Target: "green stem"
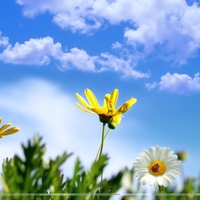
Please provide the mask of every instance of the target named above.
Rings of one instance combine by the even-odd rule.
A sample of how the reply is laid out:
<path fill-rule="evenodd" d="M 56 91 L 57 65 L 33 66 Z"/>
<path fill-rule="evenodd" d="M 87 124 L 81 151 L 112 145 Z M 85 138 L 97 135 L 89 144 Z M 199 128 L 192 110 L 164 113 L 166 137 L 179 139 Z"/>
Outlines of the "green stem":
<path fill-rule="evenodd" d="M 104 142 L 105 141 L 109 134 L 112 129 L 109 129 L 104 138 Z"/>
<path fill-rule="evenodd" d="M 97 157 L 96 155 L 95 161 L 99 161 L 98 160 L 100 157 L 102 153 L 104 141 L 104 138 L 105 126 L 106 123 L 103 123 L 102 130 L 102 135 L 101 140 L 100 151 L 97 152 Z"/>
<path fill-rule="evenodd" d="M 162 195 L 163 191 L 163 186 L 160 186 L 159 184 L 159 194 L 160 200 L 164 200 L 164 196 Z"/>
<path fill-rule="evenodd" d="M 100 151 L 104 149 L 103 148 L 101 144 L 100 146 L 97 153 L 95 160 L 96 162 L 98 160 L 100 156 L 101 156 Z M 112 129 L 109 129 L 106 134 L 104 138 L 103 139 L 103 145 L 105 141 L 109 134 L 111 130 Z M 104 134 L 102 130 L 102 136 Z M 105 128 L 104 126 L 104 130 L 105 132 Z"/>
<path fill-rule="evenodd" d="M 105 123 L 103 123 L 102 130 L 102 135 L 101 142 L 101 146 L 99 155 L 98 160 L 100 158 L 103 150 L 104 140 L 105 127 Z"/>
<path fill-rule="evenodd" d="M 104 143 L 109 134 L 111 130 L 111 129 L 108 130 L 105 136 L 104 135 L 105 131 L 105 127 L 106 123 L 103 123 L 102 130 L 101 144 L 99 148 L 96 156 L 95 161 L 98 161 L 102 154 L 103 148 Z M 101 178 L 101 182 L 102 184 L 103 177 L 103 173 L 102 171 Z M 100 191 L 101 193 L 101 189 L 100 187 Z M 98 198 L 99 200 L 99 197 Z"/>

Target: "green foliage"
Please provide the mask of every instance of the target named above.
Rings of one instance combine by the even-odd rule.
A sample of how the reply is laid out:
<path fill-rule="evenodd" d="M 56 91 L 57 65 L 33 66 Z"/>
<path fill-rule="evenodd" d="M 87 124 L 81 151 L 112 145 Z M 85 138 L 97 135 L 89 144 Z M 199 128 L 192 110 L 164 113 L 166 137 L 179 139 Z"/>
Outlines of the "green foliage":
<path fill-rule="evenodd" d="M 41 143 L 42 139 L 36 135 L 33 140 L 29 140 L 27 146 L 23 145 L 22 146 L 24 158 L 20 158 L 17 154 L 11 159 L 5 159 L 2 165 L 2 174 L 1 178 L 4 196 L 1 196 L 1 200 L 47 200 L 70 200 L 74 199 L 76 200 L 105 199 L 110 199 L 110 194 L 116 193 L 121 187 L 121 180 L 123 176 L 123 171 L 121 171 L 116 175 L 108 179 L 103 179 L 101 182 L 101 176 L 109 158 L 105 155 L 102 155 L 99 160 L 93 163 L 90 169 L 86 171 L 82 165 L 79 159 L 76 160 L 72 177 L 68 178 L 64 181 L 64 176 L 61 172 L 60 167 L 72 154 L 63 153 L 63 155 L 59 156 L 54 160 L 49 159 L 49 162 L 45 162 L 43 158 L 45 153 L 45 145 Z"/>
<path fill-rule="evenodd" d="M 22 145 L 23 154 L 23 158 L 16 155 L 11 159 L 6 159 L 3 161 L 1 178 L 2 186 L 2 195 L 0 196 L 0 200 L 97 200 L 101 199 L 106 200 L 110 199 L 112 195 L 119 194 L 119 189 L 124 188 L 126 195 L 120 198 L 123 200 L 142 200 L 146 199 L 145 193 L 141 188 L 141 184 L 133 179 L 134 169 L 129 170 L 127 169 L 120 171 L 109 179 L 101 178 L 103 177 L 103 173 L 108 162 L 108 155 L 102 155 L 99 160 L 94 162 L 88 170 L 85 170 L 79 158 L 77 158 L 74 167 L 73 174 L 69 177 L 65 179 L 60 169 L 62 164 L 67 161 L 72 154 L 67 154 L 65 151 L 62 155 L 48 161 L 44 161 L 45 149 L 45 144 L 42 144 L 42 138 L 36 135 L 33 139 L 28 141 L 27 145 Z M 199 179 L 191 178 L 184 180 L 183 187 L 180 191 L 176 186 L 163 188 L 162 194 L 168 193 L 168 196 L 158 196 L 158 193 L 155 193 L 154 200 L 196 200 L 200 198 L 194 194 L 200 194 L 200 176 Z M 141 195 L 137 195 L 138 192 Z"/>
<path fill-rule="evenodd" d="M 144 200 L 145 198 L 145 191 L 142 191 L 141 184 L 137 180 L 133 178 L 134 172 L 134 168 L 133 168 L 130 170 L 126 169 L 123 171 L 123 175 L 122 182 L 124 186 L 124 187 L 126 190 L 126 195 L 122 197 L 122 200 Z M 136 184 L 135 182 L 136 180 Z"/>
<path fill-rule="evenodd" d="M 180 188 L 178 191 L 177 187 L 171 187 L 163 188 L 163 190 L 161 194 L 162 195 L 163 192 L 164 196 L 159 196 L 155 196 L 155 200 L 195 200 L 200 199 L 200 195 L 199 197 L 200 191 L 200 176 L 198 180 L 194 178 L 186 178 L 188 179 L 184 180 L 183 187 L 180 191 Z M 198 195 L 198 196 L 196 195 L 197 193 Z"/>
<path fill-rule="evenodd" d="M 106 155 L 102 155 L 98 161 L 93 163 L 89 171 L 85 172 L 81 163 L 79 159 L 77 159 L 74 170 L 74 173 L 72 178 L 67 180 L 65 184 L 66 184 L 66 189 L 65 191 L 70 194 L 84 194 L 76 197 L 77 200 L 94 199 L 99 199 L 99 196 L 105 200 L 110 198 L 109 192 L 110 193 L 114 193 L 121 187 L 121 183 L 120 183 L 122 175 L 122 173 L 121 172 L 115 176 L 108 180 L 104 179 L 100 181 L 101 174 L 103 173 L 103 170 L 106 165 L 108 159 Z M 69 199 L 74 199 L 74 197 L 70 195 Z"/>
<path fill-rule="evenodd" d="M 63 153 L 63 156 L 58 156 L 55 160 L 51 160 L 47 163 L 44 162 L 43 158 L 45 151 L 45 145 L 41 143 L 42 138 L 40 138 L 36 135 L 33 139 L 33 143 L 29 140 L 27 146 L 22 145 L 24 156 L 25 158 L 23 159 L 16 155 L 10 160 L 8 158 L 3 162 L 2 167 L 3 174 L 2 175 L 3 187 L 4 193 L 13 194 L 25 194 L 30 193 L 34 195 L 42 193 L 52 192 L 54 191 L 58 192 L 62 192 L 63 188 L 62 184 L 63 180 L 63 176 L 59 168 L 62 164 L 71 154 Z M 22 196 L 18 195 L 20 196 L 4 197 L 4 199 L 21 199 L 19 200 L 27 199 L 27 196 Z M 36 200 L 42 198 L 37 196 L 31 196 L 28 198 Z M 49 199 L 47 196 L 41 199 Z"/>

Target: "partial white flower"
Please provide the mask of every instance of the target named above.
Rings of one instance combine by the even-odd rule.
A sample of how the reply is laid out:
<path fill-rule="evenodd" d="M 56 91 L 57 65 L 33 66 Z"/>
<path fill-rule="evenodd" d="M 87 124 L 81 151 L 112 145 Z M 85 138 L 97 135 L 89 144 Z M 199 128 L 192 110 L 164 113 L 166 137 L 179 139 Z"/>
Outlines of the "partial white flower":
<path fill-rule="evenodd" d="M 162 186 L 167 187 L 169 183 L 170 182 L 175 184 L 176 180 L 172 175 L 174 174 L 181 175 L 181 171 L 178 168 L 182 166 L 182 162 L 179 160 L 177 160 L 177 155 L 173 155 L 174 152 L 169 150 L 169 148 L 156 146 L 157 147 L 151 147 L 149 148 L 149 152 L 145 150 L 141 153 L 137 159 L 136 158 L 137 162 L 134 164 L 136 175 L 137 178 L 138 176 L 138 181 L 140 181 L 144 184 L 149 183 L 150 185 L 154 185 L 155 188 L 158 188 L 158 186 Z"/>

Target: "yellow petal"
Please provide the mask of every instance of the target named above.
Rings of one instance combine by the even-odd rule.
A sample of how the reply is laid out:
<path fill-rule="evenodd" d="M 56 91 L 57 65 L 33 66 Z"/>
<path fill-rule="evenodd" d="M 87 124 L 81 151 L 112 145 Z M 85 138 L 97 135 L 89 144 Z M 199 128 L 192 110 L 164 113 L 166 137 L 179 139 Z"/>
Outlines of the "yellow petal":
<path fill-rule="evenodd" d="M 108 106 L 110 98 L 110 94 L 106 94 L 104 98 L 104 100 L 103 107 L 102 108 L 107 111 L 106 112 L 107 114 L 108 110 Z"/>
<path fill-rule="evenodd" d="M 82 106 L 77 103 L 75 105 L 81 110 L 88 113 L 93 114 L 94 114 L 92 111 L 84 109 Z"/>
<path fill-rule="evenodd" d="M 80 102 L 84 107 L 89 108 L 90 107 L 86 101 L 85 102 L 84 98 L 77 93 L 76 92 L 76 96 Z"/>
<path fill-rule="evenodd" d="M 9 129 L 2 133 L 0 134 L 3 135 L 7 135 L 15 133 L 19 131 L 19 128 L 17 127 L 13 127 Z"/>
<path fill-rule="evenodd" d="M 91 110 L 95 113 L 99 115 L 102 114 L 102 108 L 100 108 L 94 107 L 96 108 L 91 108 Z"/>
<path fill-rule="evenodd" d="M 8 128 L 11 124 L 12 123 L 8 123 L 6 124 L 0 128 L 0 132 L 2 132 Z"/>
<path fill-rule="evenodd" d="M 120 107 L 117 109 L 117 112 L 121 113 L 125 113 L 127 111 L 131 108 L 133 104 L 137 102 L 137 99 L 133 98 L 132 98 L 126 102 Z"/>
<path fill-rule="evenodd" d="M 104 100 L 105 98 L 105 102 L 108 112 L 112 112 L 112 110 L 114 110 L 113 104 L 111 100 L 109 99 L 111 99 L 111 95 L 110 94 L 106 94 Z"/>
<path fill-rule="evenodd" d="M 86 89 L 85 92 L 85 94 L 88 100 L 91 105 L 91 106 L 96 107 L 100 107 L 98 101 L 92 91 L 88 89 Z"/>
<path fill-rule="evenodd" d="M 0 118 L 0 125 L 2 122 L 2 118 Z"/>
<path fill-rule="evenodd" d="M 114 90 L 113 91 L 110 97 L 110 101 L 112 102 L 113 110 L 117 102 L 119 93 L 118 89 L 116 89 Z"/>
<path fill-rule="evenodd" d="M 104 101 L 103 106 L 107 107 L 108 102 L 110 98 L 110 94 L 106 94 L 104 98 Z"/>

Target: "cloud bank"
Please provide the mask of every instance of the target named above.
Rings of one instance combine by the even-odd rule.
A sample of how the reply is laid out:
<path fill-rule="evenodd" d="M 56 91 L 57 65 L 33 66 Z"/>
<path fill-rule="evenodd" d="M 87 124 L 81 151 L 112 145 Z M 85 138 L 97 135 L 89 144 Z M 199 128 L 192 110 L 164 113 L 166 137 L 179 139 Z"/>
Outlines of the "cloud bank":
<path fill-rule="evenodd" d="M 16 2 L 23 7 L 23 15 L 27 17 L 33 18 L 40 14 L 47 12 L 51 13 L 53 22 L 64 29 L 69 29 L 73 32 L 79 32 L 83 34 L 88 33 L 92 33 L 104 27 L 109 23 L 111 25 L 115 24 L 119 25 L 124 22 L 128 23 L 124 33 L 127 44 L 131 45 L 137 50 L 141 51 L 141 46 L 143 54 L 148 55 L 155 51 L 160 54 L 160 57 L 179 64 L 183 64 L 187 63 L 187 59 L 193 57 L 200 46 L 200 26 L 199 22 L 200 14 L 200 8 L 196 2 L 189 6 L 185 0 L 165 0 L 161 1 L 157 0 L 146 0 L 142 1 L 138 0 L 118 0 L 114 1 L 106 0 L 79 0 L 75 1 L 71 0 L 66 1 L 62 0 L 58 4 L 56 0 L 47 1 L 23 0 L 17 0 Z"/>
<path fill-rule="evenodd" d="M 124 78 L 131 78 L 138 79 L 151 77 L 149 72 L 143 72 L 136 68 L 140 60 L 146 61 L 149 56 L 159 58 L 180 65 L 187 64 L 188 59 L 196 57 L 200 46 L 200 26 L 199 22 L 200 14 L 200 9 L 198 3 L 188 3 L 184 0 L 162 0 L 164 1 L 154 0 L 135 1 L 129 0 L 118 0 L 114 1 L 106 0 L 90 0 L 86 1 L 82 0 L 75 1 L 71 0 L 67 1 L 61 0 L 59 6 L 56 0 L 35 1 L 17 0 L 16 2 L 22 6 L 23 15 L 30 18 L 49 12 L 52 16 L 52 22 L 56 24 L 63 29 L 69 29 L 73 32 L 77 32 L 83 34 L 95 34 L 95 32 L 107 26 L 117 25 L 124 30 L 123 41 L 117 41 L 111 44 L 111 49 L 118 53 L 106 52 L 102 52 L 97 55 L 89 55 L 86 49 L 82 49 L 78 47 L 74 47 L 68 50 L 64 50 L 60 42 L 55 43 L 52 37 L 48 36 L 41 38 L 31 38 L 23 43 L 16 42 L 13 46 L 9 42 L 9 38 L 0 34 L 0 46 L 3 50 L 0 54 L 0 60 L 4 62 L 19 65 L 35 65 L 40 66 L 54 64 L 61 70 L 77 69 L 83 71 L 98 73 L 109 71 L 118 73 Z M 182 94 L 199 91 L 198 78 L 198 74 L 193 78 L 186 74 L 175 74 L 162 75 L 160 82 L 146 83 L 148 89 L 158 88 L 162 91 L 171 93 Z M 122 52 L 126 52 L 124 56 Z"/>
<path fill-rule="evenodd" d="M 48 36 L 43 38 L 33 38 L 27 41 L 22 44 L 17 43 L 13 46 L 9 43 L 9 39 L 0 35 L 0 41 L 4 49 L 2 53 L 0 53 L 0 60 L 6 63 L 9 63 L 17 65 L 21 64 L 24 65 L 38 65 L 36 66 L 48 65 L 53 61 L 57 64 L 59 69 L 63 70 L 76 69 L 83 71 L 93 72 L 97 73 L 107 71 L 112 71 L 117 72 L 121 74 L 125 77 L 138 78 L 144 78 L 150 75 L 147 73 L 143 73 L 134 69 L 134 63 L 131 58 L 125 59 L 122 57 L 117 57 L 111 54 L 107 53 L 103 53 L 99 55 L 95 56 L 91 56 L 84 50 L 76 47 L 72 48 L 67 52 L 63 51 L 61 43 L 54 43 L 53 38 Z"/>

